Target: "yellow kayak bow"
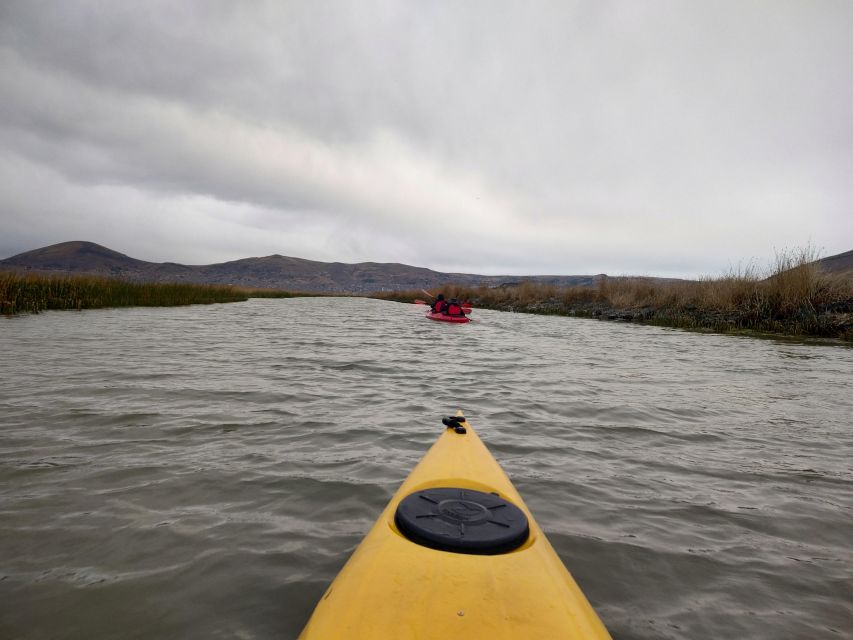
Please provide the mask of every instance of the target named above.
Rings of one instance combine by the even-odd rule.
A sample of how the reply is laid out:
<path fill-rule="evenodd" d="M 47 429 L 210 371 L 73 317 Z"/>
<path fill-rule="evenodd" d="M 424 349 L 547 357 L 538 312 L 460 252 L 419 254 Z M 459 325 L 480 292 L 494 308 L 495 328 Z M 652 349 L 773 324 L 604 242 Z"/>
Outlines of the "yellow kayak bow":
<path fill-rule="evenodd" d="M 446 430 L 410 474 L 321 599 L 299 640 L 575 640 L 610 639 L 610 635 L 553 549 L 503 470 L 459 411 L 456 418 L 445 419 Z"/>

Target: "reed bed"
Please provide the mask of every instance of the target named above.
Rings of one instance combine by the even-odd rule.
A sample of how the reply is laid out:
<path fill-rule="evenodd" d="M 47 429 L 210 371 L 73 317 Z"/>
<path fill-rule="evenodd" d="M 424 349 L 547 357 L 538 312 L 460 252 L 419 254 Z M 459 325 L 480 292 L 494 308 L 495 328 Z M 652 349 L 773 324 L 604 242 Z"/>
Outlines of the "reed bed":
<path fill-rule="evenodd" d="M 231 288 L 238 293 L 243 294 L 249 298 L 282 298 L 305 297 L 315 297 L 321 295 L 316 293 L 308 292 L 294 292 L 277 289 L 246 287 L 234 285 Z"/>
<path fill-rule="evenodd" d="M 687 328 L 706 329 L 723 332 L 744 330 L 801 336 L 821 336 L 853 341 L 853 274 L 831 274 L 822 272 L 816 263 L 816 253 L 810 248 L 779 253 L 772 265 L 762 269 L 753 264 L 716 278 L 707 277 L 695 281 L 654 279 L 638 277 L 601 277 L 590 287 L 564 288 L 527 281 L 516 286 L 495 288 L 448 285 L 442 289 L 446 296 L 471 301 L 475 307 L 521 312 L 594 317 Z M 377 294 L 373 297 L 409 302 L 426 297 L 422 290 Z"/>
<path fill-rule="evenodd" d="M 245 301 L 251 297 L 290 297 L 288 292 L 220 286 L 177 283 L 137 283 L 124 280 L 90 276 L 62 276 L 8 273 L 0 273 L 0 313 L 11 314 L 22 312 L 37 313 L 44 310 L 59 309 L 89 309 L 111 307 L 144 306 L 174 306 Z"/>

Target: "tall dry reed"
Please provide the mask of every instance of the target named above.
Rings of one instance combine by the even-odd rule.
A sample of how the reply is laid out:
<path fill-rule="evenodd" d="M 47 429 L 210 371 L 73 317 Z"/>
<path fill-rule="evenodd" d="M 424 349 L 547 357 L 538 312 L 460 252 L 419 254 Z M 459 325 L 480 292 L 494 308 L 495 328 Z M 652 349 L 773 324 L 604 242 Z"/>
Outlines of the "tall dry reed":
<path fill-rule="evenodd" d="M 853 307 L 853 276 L 822 273 L 817 263 L 817 252 L 808 248 L 778 252 L 772 264 L 763 269 L 752 263 L 715 278 L 705 277 L 694 281 L 657 279 L 637 277 L 599 277 L 592 287 L 564 288 L 527 281 L 508 287 L 467 287 L 450 284 L 442 288 L 445 295 L 472 302 L 477 307 L 538 313 L 616 317 L 672 326 L 703 327 L 718 330 L 743 329 L 810 335 L 835 336 L 852 340 L 850 311 Z M 425 296 L 421 290 L 377 294 L 373 297 L 409 302 Z"/>
<path fill-rule="evenodd" d="M 0 272 L 0 313 L 36 312 L 52 309 L 87 309 L 109 307 L 144 306 L 170 306 L 244 301 L 251 297 L 281 297 L 291 295 L 284 292 L 273 292 L 265 290 L 239 289 L 234 287 L 175 283 L 138 283 L 117 279 L 86 276 L 53 276 Z"/>

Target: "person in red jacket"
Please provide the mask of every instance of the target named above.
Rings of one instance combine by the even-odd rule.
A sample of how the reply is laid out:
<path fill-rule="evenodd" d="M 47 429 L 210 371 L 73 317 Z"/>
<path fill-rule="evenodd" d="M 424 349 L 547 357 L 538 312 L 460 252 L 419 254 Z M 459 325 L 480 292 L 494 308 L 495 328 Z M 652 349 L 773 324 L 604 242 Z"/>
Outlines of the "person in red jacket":
<path fill-rule="evenodd" d="M 445 308 L 444 313 L 451 316 L 464 316 L 465 312 L 462 306 L 457 299 L 451 299 Z"/>
<path fill-rule="evenodd" d="M 431 306 L 432 313 L 443 313 L 448 305 L 443 294 L 439 293 Z"/>

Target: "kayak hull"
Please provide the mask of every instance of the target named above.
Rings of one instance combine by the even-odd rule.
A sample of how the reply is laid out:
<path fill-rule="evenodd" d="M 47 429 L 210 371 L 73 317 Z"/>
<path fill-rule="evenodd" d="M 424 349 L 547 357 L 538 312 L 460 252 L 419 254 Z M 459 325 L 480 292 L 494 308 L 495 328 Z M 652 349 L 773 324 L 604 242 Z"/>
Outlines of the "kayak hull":
<path fill-rule="evenodd" d="M 529 638 L 587 640 L 609 639 L 610 635 L 536 523 L 518 492 L 467 422 L 463 422 L 465 434 L 448 427 L 407 478 L 320 601 L 299 640 L 392 640 L 445 640 L 483 638 L 502 640 Z M 495 555 L 480 555 L 438 550 L 410 541 L 400 532 L 394 517 L 400 502 L 414 492 L 443 486 L 498 494 L 501 498 L 522 510 L 528 519 L 529 534 L 525 542 L 513 550 Z"/>
<path fill-rule="evenodd" d="M 445 322 L 456 323 L 465 323 L 470 322 L 470 318 L 466 316 L 452 316 L 445 314 L 440 313 L 428 312 L 426 315 L 427 318 L 432 320 Z"/>

